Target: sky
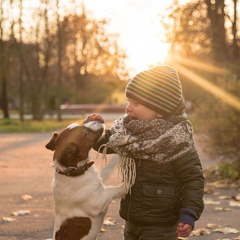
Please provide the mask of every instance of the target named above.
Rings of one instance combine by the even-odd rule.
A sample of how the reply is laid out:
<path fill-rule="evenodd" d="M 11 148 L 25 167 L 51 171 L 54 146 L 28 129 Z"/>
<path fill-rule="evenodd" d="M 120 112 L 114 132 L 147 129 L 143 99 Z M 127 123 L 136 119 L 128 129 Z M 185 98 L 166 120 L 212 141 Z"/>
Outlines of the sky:
<path fill-rule="evenodd" d="M 115 33 L 119 33 L 119 44 L 126 52 L 128 56 L 127 65 L 130 71 L 130 76 L 133 76 L 139 72 L 149 67 L 163 62 L 168 50 L 169 45 L 161 41 L 164 37 L 164 32 L 160 24 L 158 15 L 164 11 L 171 1 L 141 0 L 83 0 L 84 4 L 89 11 L 91 11 L 95 18 L 107 18 L 111 19 L 109 27 L 110 31 Z"/>
<path fill-rule="evenodd" d="M 169 49 L 169 45 L 164 40 L 164 30 L 160 23 L 159 15 L 164 13 L 167 7 L 171 4 L 173 0 L 79 0 L 79 2 L 83 2 L 87 10 L 90 11 L 94 18 L 99 19 L 105 18 L 110 19 L 109 28 L 108 27 L 109 32 L 119 34 L 119 39 L 118 44 L 126 53 L 128 57 L 126 64 L 129 71 L 130 77 L 132 77 L 139 72 L 144 70 L 152 66 L 163 63 Z M 60 0 L 59 2 L 68 7 L 71 0 Z M 35 5 L 39 3 L 39 0 L 37 1 L 25 0 L 28 4 Z M 191 0 L 179 0 L 179 3 L 185 3 Z M 65 13 L 66 12 L 65 8 L 63 8 Z"/>
<path fill-rule="evenodd" d="M 174 0 L 79 0 L 79 3 L 83 2 L 87 10 L 90 11 L 94 18 L 99 19 L 106 18 L 110 20 L 108 29 L 110 33 L 114 33 L 119 34 L 119 39 L 118 43 L 121 48 L 124 49 L 128 57 L 126 64 L 129 71 L 130 77 L 132 77 L 139 72 L 144 70 L 152 66 L 163 63 L 170 45 L 165 42 L 164 30 L 160 23 L 159 15 L 164 13 L 166 9 Z M 71 0 L 60 0 L 60 3 L 68 7 Z M 29 4 L 34 5 L 38 4 L 39 1 L 24 0 Z M 181 4 L 191 0 L 179 0 L 180 5 Z M 63 10 L 66 14 L 66 10 L 63 6 Z"/>

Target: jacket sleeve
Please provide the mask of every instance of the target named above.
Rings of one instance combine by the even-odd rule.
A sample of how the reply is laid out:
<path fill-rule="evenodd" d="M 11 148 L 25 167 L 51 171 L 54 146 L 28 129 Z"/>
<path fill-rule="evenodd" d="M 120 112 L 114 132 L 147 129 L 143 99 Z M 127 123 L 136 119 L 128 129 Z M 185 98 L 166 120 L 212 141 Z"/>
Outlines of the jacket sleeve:
<path fill-rule="evenodd" d="M 202 170 L 202 166 L 197 152 L 195 149 L 187 156 L 174 162 L 174 165 L 176 174 L 180 180 L 183 187 L 182 196 L 182 206 L 181 206 L 179 222 L 191 224 L 194 229 L 194 222 L 199 219 L 201 215 L 204 208 L 203 198 L 204 190 L 204 179 Z"/>
<path fill-rule="evenodd" d="M 109 139 L 111 136 L 111 131 L 109 130 L 105 130 L 105 134 L 99 139 L 99 141 L 94 144 L 93 148 L 95 151 L 99 151 L 101 154 L 104 148 L 104 146 L 103 145 L 107 143 L 108 143 Z M 115 153 L 115 151 L 110 148 L 108 148 L 106 153 L 109 154 Z"/>

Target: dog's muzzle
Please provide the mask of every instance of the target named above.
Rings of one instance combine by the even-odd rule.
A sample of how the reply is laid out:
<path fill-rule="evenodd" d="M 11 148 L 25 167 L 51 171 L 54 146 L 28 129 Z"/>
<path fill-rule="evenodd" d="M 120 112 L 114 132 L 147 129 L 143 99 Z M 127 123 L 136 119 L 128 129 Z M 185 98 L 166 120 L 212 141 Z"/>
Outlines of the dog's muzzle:
<path fill-rule="evenodd" d="M 91 121 L 83 125 L 86 127 L 90 129 L 95 132 L 96 132 L 100 130 L 104 129 L 104 124 L 99 121 Z"/>

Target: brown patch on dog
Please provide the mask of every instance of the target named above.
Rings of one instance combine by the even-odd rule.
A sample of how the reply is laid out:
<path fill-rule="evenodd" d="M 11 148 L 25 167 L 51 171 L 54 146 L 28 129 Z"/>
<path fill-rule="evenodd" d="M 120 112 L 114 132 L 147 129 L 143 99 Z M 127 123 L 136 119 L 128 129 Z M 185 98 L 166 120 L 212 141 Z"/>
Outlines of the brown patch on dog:
<path fill-rule="evenodd" d="M 55 237 L 56 240 L 79 240 L 81 239 L 89 233 L 92 224 L 90 219 L 86 217 L 73 217 L 75 218 L 66 219 L 62 224 L 59 230 L 56 232 Z"/>
<path fill-rule="evenodd" d="M 66 167 L 70 167 L 77 166 L 77 163 L 82 160 L 79 155 L 79 147 L 74 143 L 69 143 L 66 147 L 62 152 L 59 159 L 59 163 Z M 88 157 L 83 156 L 83 159 Z"/>

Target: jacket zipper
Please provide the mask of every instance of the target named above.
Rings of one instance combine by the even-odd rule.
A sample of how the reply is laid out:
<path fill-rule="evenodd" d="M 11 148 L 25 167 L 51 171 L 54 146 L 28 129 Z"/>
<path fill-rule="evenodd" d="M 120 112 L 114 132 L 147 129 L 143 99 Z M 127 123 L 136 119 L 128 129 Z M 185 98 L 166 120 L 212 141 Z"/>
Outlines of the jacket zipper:
<path fill-rule="evenodd" d="M 127 219 L 129 222 L 130 218 L 130 213 L 132 201 L 132 197 L 130 193 L 129 195 L 129 199 L 130 197 L 129 202 L 127 213 Z M 141 159 L 139 159 L 138 161 L 138 165 L 140 168 L 141 164 Z"/>
<path fill-rule="evenodd" d="M 130 197 L 129 202 L 127 214 L 127 220 L 130 221 L 130 214 L 131 204 L 132 198 L 130 193 L 129 195 L 129 199 Z"/>

